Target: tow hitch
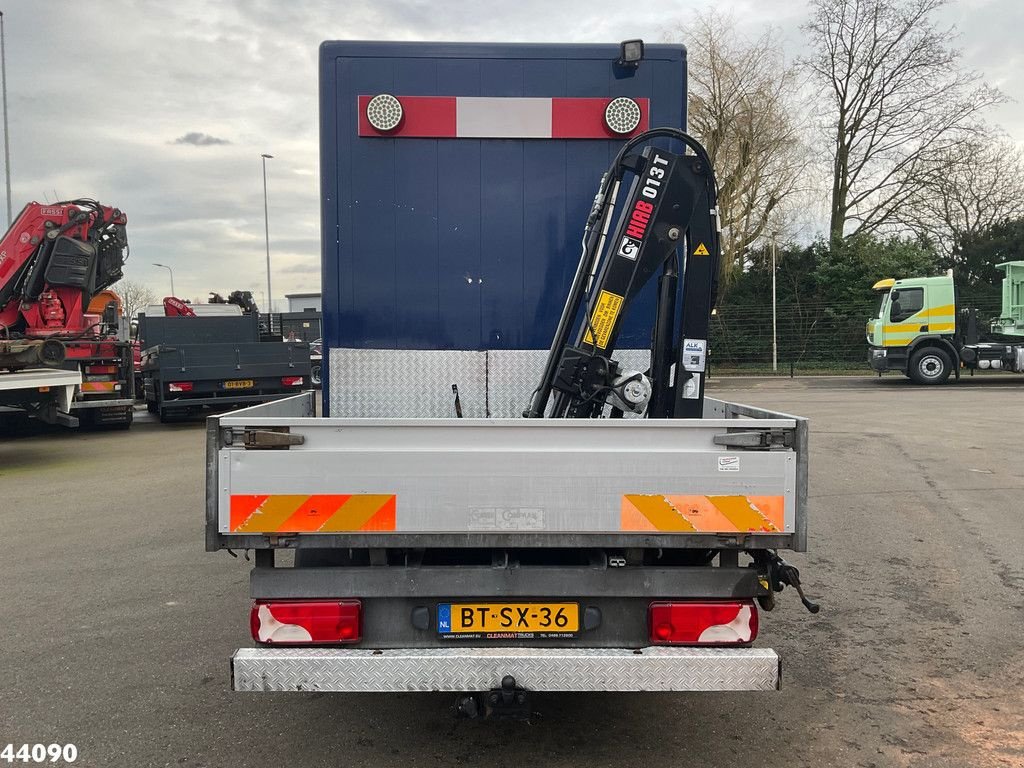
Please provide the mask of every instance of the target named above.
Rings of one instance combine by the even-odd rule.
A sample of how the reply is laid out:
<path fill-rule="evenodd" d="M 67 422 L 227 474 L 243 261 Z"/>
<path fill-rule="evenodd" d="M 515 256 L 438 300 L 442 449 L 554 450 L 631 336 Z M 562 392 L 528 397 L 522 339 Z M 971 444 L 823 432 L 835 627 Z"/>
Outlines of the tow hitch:
<path fill-rule="evenodd" d="M 501 682 L 501 687 L 482 693 L 468 694 L 461 697 L 457 703 L 457 713 L 471 719 L 479 717 L 504 719 L 527 720 L 531 716 L 528 693 L 525 689 L 518 687 L 514 676 L 506 675 Z"/>
<path fill-rule="evenodd" d="M 758 602 L 764 610 L 769 611 L 773 609 L 775 605 L 774 593 L 782 591 L 785 586 L 792 586 L 797 592 L 804 607 L 812 614 L 817 614 L 820 610 L 820 605 L 809 600 L 802 589 L 799 570 L 772 551 L 752 553 L 756 565 L 765 570 L 765 576 L 760 577 L 765 587 L 769 589 L 769 593 L 758 597 Z"/>

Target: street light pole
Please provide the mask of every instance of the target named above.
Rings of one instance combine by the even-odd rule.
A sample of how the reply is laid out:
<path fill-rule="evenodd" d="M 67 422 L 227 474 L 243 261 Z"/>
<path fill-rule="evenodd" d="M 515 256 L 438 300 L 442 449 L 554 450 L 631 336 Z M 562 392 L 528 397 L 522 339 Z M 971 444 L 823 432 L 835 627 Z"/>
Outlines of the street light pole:
<path fill-rule="evenodd" d="M 772 363 L 773 373 L 777 373 L 777 326 L 776 303 L 776 243 L 774 235 L 771 241 L 772 275 Z"/>
<path fill-rule="evenodd" d="M 174 289 L 173 275 L 173 271 L 170 266 L 158 263 L 153 263 L 153 265 L 159 267 L 168 269 L 170 275 L 171 291 L 171 295 L 175 297 L 177 296 Z"/>
<path fill-rule="evenodd" d="M 9 229 L 13 219 L 12 214 L 11 183 L 9 141 L 7 96 L 5 44 L 3 18 L 4 13 L 0 12 L 0 80 L 2 80 L 2 99 L 3 115 L 4 147 L 6 186 L 7 225 Z"/>
<path fill-rule="evenodd" d="M 271 274 L 271 268 L 269 242 L 269 224 L 266 167 L 266 160 L 274 158 L 271 154 L 261 153 L 263 169 L 263 184 L 264 198 L 265 220 L 266 260 L 267 276 L 267 312 L 270 313 L 272 309 Z"/>

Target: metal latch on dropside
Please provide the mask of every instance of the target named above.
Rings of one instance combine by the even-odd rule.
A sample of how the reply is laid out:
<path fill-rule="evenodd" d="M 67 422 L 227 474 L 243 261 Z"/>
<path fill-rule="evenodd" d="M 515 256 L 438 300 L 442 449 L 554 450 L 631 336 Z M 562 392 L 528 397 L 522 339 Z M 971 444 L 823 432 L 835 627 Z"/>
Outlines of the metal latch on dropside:
<path fill-rule="evenodd" d="M 235 445 L 241 437 L 242 447 L 247 450 L 288 450 L 291 446 L 304 444 L 305 436 L 290 434 L 290 427 L 286 426 L 274 427 L 250 428 L 223 430 L 222 437 L 225 445 Z"/>
<path fill-rule="evenodd" d="M 794 443 L 794 431 L 777 428 L 773 429 L 737 431 L 714 435 L 713 442 L 718 445 L 733 448 L 763 449 L 778 448 L 792 448 Z"/>

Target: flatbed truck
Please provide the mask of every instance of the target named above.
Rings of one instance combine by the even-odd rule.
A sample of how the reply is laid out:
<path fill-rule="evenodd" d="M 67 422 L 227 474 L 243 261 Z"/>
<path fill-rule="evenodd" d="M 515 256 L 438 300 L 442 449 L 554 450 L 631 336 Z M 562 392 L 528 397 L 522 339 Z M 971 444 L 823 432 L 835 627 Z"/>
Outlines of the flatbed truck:
<path fill-rule="evenodd" d="M 197 413 L 205 408 L 229 408 L 265 402 L 289 396 L 310 386 L 310 356 L 308 343 L 264 342 L 260 340 L 259 319 L 257 314 L 194 316 L 151 316 L 140 313 L 138 328 L 141 351 L 141 372 L 143 383 L 143 397 L 149 411 L 165 422 Z"/>
<path fill-rule="evenodd" d="M 643 46 L 329 43 L 320 52 L 324 323 L 323 416 L 311 391 L 207 420 L 206 549 L 253 550 L 248 624 L 253 642 L 231 656 L 231 687 L 246 692 L 451 692 L 465 715 L 527 716 L 533 691 L 745 691 L 777 689 L 781 681 L 779 653 L 756 643 L 759 623 L 785 584 L 800 589 L 799 572 L 778 554 L 807 548 L 808 423 L 799 417 L 704 396 L 707 334 L 718 256 L 713 174 L 698 145 L 678 129 L 685 124 L 685 50 L 679 46 Z"/>

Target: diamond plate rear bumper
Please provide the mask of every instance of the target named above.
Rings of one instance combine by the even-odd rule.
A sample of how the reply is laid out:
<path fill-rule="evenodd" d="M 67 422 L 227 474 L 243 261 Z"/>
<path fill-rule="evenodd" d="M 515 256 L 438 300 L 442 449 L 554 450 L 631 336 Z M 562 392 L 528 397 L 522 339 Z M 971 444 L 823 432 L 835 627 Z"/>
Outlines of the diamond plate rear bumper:
<path fill-rule="evenodd" d="M 504 675 L 512 675 L 520 687 L 536 691 L 726 691 L 777 690 L 780 682 L 780 659 L 774 650 L 757 648 L 678 648 L 652 647 L 639 650 L 582 648 L 459 648 L 383 650 L 251 648 L 239 649 L 232 658 L 233 690 L 240 691 L 414 692 L 472 692 L 499 688 Z"/>

